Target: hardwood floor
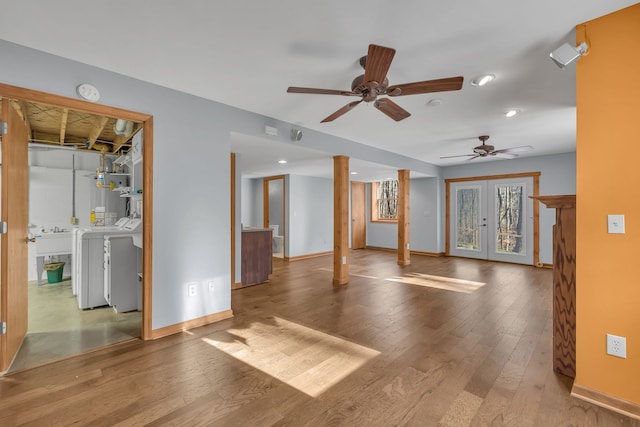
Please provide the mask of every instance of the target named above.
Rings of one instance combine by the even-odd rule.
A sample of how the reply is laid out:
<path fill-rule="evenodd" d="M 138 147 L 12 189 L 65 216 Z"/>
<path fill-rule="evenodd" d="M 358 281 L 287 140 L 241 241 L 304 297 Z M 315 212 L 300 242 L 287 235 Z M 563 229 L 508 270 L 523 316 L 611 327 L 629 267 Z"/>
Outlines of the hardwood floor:
<path fill-rule="evenodd" d="M 330 425 L 363 426 L 411 425 L 416 426 L 640 426 L 640 422 L 570 397 L 571 380 L 552 371 L 551 270 L 457 258 L 436 258 L 413 255 L 409 266 L 397 266 L 394 252 L 358 250 L 350 253 L 350 284 L 332 287 L 332 256 L 288 263 L 274 258 L 274 272 L 269 283 L 236 290 L 231 294 L 234 318 L 151 342 L 134 341 L 0 378 L 0 425 L 99 425 L 323 426 Z"/>

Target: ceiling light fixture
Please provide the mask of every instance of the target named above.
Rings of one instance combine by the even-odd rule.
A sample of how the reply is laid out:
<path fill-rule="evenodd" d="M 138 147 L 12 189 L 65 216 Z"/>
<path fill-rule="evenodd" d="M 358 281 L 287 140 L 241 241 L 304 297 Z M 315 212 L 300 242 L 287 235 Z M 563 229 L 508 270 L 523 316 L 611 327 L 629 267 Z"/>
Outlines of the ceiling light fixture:
<path fill-rule="evenodd" d="M 550 57 L 557 66 L 562 69 L 566 68 L 570 64 L 578 60 L 582 56 L 586 55 L 589 48 L 586 42 L 583 42 L 579 45 L 575 47 L 568 43 L 562 45 L 550 53 Z"/>
<path fill-rule="evenodd" d="M 512 109 L 507 111 L 503 114 L 508 118 L 510 118 L 515 116 L 520 113 L 520 110 L 518 109 Z"/>
<path fill-rule="evenodd" d="M 355 171 L 353 171 L 349 174 L 353 175 L 357 175 L 359 173 Z"/>
<path fill-rule="evenodd" d="M 287 161 L 283 159 L 284 160 L 279 160 L 278 163 L 281 164 L 286 164 L 287 162 Z"/>
<path fill-rule="evenodd" d="M 443 101 L 441 98 L 432 98 L 434 99 L 430 99 L 426 104 L 426 106 L 432 107 L 436 107 L 442 105 Z"/>
<path fill-rule="evenodd" d="M 100 98 L 100 94 L 97 88 L 92 85 L 87 83 L 83 83 L 76 87 L 76 92 L 79 97 L 90 102 L 97 102 Z"/>
<path fill-rule="evenodd" d="M 492 81 L 495 79 L 495 75 L 491 74 L 485 74 L 477 77 L 471 81 L 471 84 L 475 86 L 483 86 Z"/>

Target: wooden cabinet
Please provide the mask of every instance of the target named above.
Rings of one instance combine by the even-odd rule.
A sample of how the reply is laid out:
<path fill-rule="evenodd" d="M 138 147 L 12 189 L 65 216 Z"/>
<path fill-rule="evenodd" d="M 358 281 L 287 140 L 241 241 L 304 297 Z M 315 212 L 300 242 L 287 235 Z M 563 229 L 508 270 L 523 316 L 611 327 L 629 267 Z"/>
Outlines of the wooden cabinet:
<path fill-rule="evenodd" d="M 251 229 L 242 231 L 241 270 L 241 280 L 243 287 L 261 283 L 268 281 L 269 276 L 272 272 L 272 229 Z"/>
<path fill-rule="evenodd" d="M 556 209 L 556 223 L 553 230 L 553 243 L 554 247 L 553 258 L 553 370 L 575 379 L 576 371 L 576 268 L 576 195 L 559 195 L 557 196 L 538 196 L 532 197 L 548 207 Z"/>

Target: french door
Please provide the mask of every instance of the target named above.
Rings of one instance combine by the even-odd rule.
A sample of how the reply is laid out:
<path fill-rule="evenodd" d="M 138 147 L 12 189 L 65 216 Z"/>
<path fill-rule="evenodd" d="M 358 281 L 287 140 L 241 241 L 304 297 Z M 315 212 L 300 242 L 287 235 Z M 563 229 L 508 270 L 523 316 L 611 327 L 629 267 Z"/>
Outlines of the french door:
<path fill-rule="evenodd" d="M 450 255 L 533 265 L 533 201 L 528 197 L 533 195 L 533 177 L 519 177 L 517 178 L 456 182 L 450 184 L 449 203 L 450 227 L 449 231 Z"/>

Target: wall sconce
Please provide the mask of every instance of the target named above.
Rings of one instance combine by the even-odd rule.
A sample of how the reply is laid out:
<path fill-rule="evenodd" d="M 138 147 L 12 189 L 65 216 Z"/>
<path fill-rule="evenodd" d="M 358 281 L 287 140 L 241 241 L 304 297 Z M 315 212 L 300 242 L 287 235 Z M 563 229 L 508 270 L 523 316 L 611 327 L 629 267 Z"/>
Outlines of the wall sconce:
<path fill-rule="evenodd" d="M 575 47 L 568 43 L 566 43 L 556 49 L 550 53 L 550 57 L 557 66 L 562 69 L 566 68 L 570 64 L 578 60 L 582 56 L 586 54 L 588 50 L 588 46 L 586 42 L 582 42 L 581 44 Z"/>

